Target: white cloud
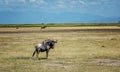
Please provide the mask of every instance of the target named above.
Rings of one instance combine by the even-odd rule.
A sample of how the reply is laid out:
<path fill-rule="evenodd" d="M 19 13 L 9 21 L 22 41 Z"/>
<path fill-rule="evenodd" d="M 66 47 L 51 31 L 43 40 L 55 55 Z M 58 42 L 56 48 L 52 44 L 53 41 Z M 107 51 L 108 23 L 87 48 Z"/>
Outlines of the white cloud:
<path fill-rule="evenodd" d="M 55 7 L 60 8 L 66 8 L 66 5 L 64 1 L 63 0 L 59 0 L 59 2 L 58 0 Z"/>
<path fill-rule="evenodd" d="M 7 0 L 5 0 L 5 4 L 9 5 L 7 4 L 9 4 L 9 1 Z"/>
<path fill-rule="evenodd" d="M 20 5 L 32 3 L 35 4 L 46 4 L 48 3 L 44 0 L 0 0 L 0 4 L 3 5 Z"/>
<path fill-rule="evenodd" d="M 120 4 L 120 0 L 91 0 L 91 1 L 87 3 L 90 5 L 113 5 Z"/>
<path fill-rule="evenodd" d="M 78 0 L 79 3 L 83 5 L 86 5 L 86 2 L 82 1 L 83 0 Z"/>
<path fill-rule="evenodd" d="M 36 2 L 38 0 L 28 0 L 31 2 Z"/>
<path fill-rule="evenodd" d="M 0 0 L 0 10 L 2 10 L 3 9 L 4 10 L 4 7 L 5 9 L 11 10 L 9 9 L 10 8 L 14 9 L 15 10 L 21 9 L 22 10 L 26 9 L 27 10 L 30 9 L 30 8 L 33 9 L 34 7 L 39 7 L 40 8 L 40 7 L 43 7 L 47 5 L 47 2 L 45 0 Z M 27 8 L 29 8 L 27 9 Z"/>
<path fill-rule="evenodd" d="M 18 4 L 19 5 L 24 4 L 28 1 L 24 0 L 1 0 L 0 3 L 2 5 L 17 5 Z"/>
<path fill-rule="evenodd" d="M 61 8 L 66 8 L 64 9 L 69 8 L 71 8 L 80 7 L 84 5 L 86 5 L 86 3 L 84 1 L 80 0 L 58 0 L 56 4 L 56 7 Z"/>
<path fill-rule="evenodd" d="M 86 7 L 86 9 L 90 7 L 94 7 L 98 6 L 99 7 L 106 6 L 115 5 L 119 3 L 120 4 L 118 1 L 119 0 L 0 0 L 0 10 L 7 10 L 7 9 L 11 11 L 14 10 L 19 10 L 23 11 L 21 10 L 28 11 L 26 10 L 31 10 L 35 11 L 33 10 L 48 11 L 64 11 L 62 10 L 66 11 L 70 11 L 77 10 L 77 11 L 83 8 L 85 9 Z"/>
<path fill-rule="evenodd" d="M 29 0 L 29 2 L 39 4 L 46 4 L 48 3 L 44 0 Z"/>
<path fill-rule="evenodd" d="M 22 10 L 25 9 L 30 8 L 28 9 L 32 8 L 34 10 L 33 8 L 35 7 L 36 8 L 41 9 L 41 8 L 45 10 L 46 9 L 56 10 L 54 9 L 58 10 L 62 10 L 60 9 L 64 10 L 62 9 L 67 10 L 71 10 L 77 7 L 80 7 L 86 5 L 86 3 L 82 0 L 50 0 L 52 1 L 44 0 L 0 0 L 0 4 L 2 4 L 2 6 L 6 6 L 6 10 L 8 5 L 9 8 L 15 9 L 13 10 L 18 10 L 17 7 Z"/>

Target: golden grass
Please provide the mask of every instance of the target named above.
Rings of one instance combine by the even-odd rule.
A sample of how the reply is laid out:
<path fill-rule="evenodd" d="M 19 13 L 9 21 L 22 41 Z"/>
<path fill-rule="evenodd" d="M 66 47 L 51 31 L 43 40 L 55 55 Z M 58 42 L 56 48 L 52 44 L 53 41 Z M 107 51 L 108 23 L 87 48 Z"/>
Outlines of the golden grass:
<path fill-rule="evenodd" d="M 15 29 L 8 28 L 6 29 L 0 28 L 0 31 L 5 32 L 7 31 L 12 32 L 16 31 L 17 33 L 0 33 L 0 72 L 119 72 L 120 70 L 120 65 L 116 66 L 109 65 L 98 63 L 90 63 L 90 60 L 93 59 L 103 59 L 120 60 L 120 32 L 97 32 L 83 31 L 77 32 L 73 31 L 69 32 L 64 31 L 54 32 L 55 31 L 49 32 L 41 32 L 33 33 L 35 32 L 29 33 L 19 33 L 20 30 L 21 31 L 41 31 L 41 29 L 37 28 L 33 27 L 35 28 L 21 28 L 17 30 Z M 53 48 L 50 52 L 49 57 L 48 59 L 44 59 L 45 57 L 45 53 L 40 53 L 39 57 L 39 61 L 31 57 L 33 56 L 31 56 L 34 50 L 34 46 L 38 43 L 42 43 L 41 42 L 46 39 L 58 39 L 58 43 L 56 45 L 54 50 Z M 75 29 L 81 29 L 81 27 L 51 27 L 46 29 L 47 30 L 56 30 Z M 117 27 L 108 27 L 110 30 L 110 28 L 114 28 L 115 29 Z M 107 29 L 107 27 L 103 28 L 101 26 L 101 29 Z M 87 28 L 83 27 L 85 28 L 83 29 L 89 29 Z M 89 28 L 92 29 L 94 28 Z"/>

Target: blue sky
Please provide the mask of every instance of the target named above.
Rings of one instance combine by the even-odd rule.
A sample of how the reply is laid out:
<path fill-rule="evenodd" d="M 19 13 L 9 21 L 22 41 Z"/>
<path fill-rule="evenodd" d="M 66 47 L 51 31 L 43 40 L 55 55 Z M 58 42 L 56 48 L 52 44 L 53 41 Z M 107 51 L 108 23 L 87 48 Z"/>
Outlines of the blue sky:
<path fill-rule="evenodd" d="M 120 0 L 0 0 L 0 23 L 32 23 L 51 22 L 63 22 L 65 21 L 60 19 L 63 19 L 65 15 L 70 13 L 71 15 L 71 17 L 74 17 L 74 14 L 78 14 L 78 16 L 75 16 L 78 19 L 82 19 L 80 15 L 85 14 L 87 14 L 89 16 L 88 14 L 93 15 L 100 16 L 98 17 L 102 16 L 107 18 L 108 17 L 114 18 L 115 17 L 120 17 Z M 72 19 L 68 19 L 67 22 L 69 22 L 69 20 L 72 20 L 76 18 L 70 18 Z M 57 16 L 60 16 L 58 20 L 57 18 L 56 15 Z M 54 18 L 51 17 L 53 16 Z M 58 21 L 60 20 L 61 20 L 62 21 Z M 74 20 L 73 22 L 75 22 Z"/>

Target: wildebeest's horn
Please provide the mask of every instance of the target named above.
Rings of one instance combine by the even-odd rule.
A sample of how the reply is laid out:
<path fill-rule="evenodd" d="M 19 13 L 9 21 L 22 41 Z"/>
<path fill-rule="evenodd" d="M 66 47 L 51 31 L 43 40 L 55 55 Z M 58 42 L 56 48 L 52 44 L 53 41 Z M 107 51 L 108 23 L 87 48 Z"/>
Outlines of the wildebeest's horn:
<path fill-rule="evenodd" d="M 57 41 L 59 40 L 54 40 L 55 43 L 59 42 Z"/>

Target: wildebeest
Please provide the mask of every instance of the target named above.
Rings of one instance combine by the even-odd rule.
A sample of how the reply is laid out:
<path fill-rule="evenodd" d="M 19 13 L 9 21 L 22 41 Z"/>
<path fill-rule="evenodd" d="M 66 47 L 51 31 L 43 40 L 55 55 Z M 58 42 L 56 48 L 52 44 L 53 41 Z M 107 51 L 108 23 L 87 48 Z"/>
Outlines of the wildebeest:
<path fill-rule="evenodd" d="M 32 56 L 34 57 L 34 56 L 36 52 L 36 58 L 38 58 L 39 53 L 42 52 L 46 52 L 46 60 L 48 58 L 48 54 L 50 50 L 50 49 L 54 49 L 54 46 L 56 42 L 57 44 L 57 40 L 46 39 L 48 40 L 44 40 L 41 44 L 37 44 L 35 47 L 35 51 L 34 51 Z"/>
<path fill-rule="evenodd" d="M 18 25 L 16 28 L 17 29 L 19 29 Z"/>
<path fill-rule="evenodd" d="M 44 29 L 48 26 L 41 26 L 41 29 Z"/>

